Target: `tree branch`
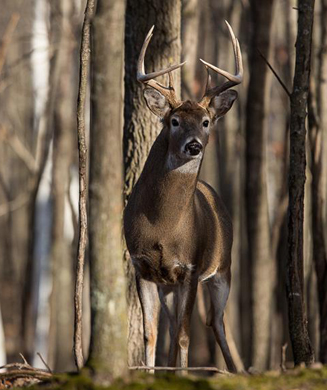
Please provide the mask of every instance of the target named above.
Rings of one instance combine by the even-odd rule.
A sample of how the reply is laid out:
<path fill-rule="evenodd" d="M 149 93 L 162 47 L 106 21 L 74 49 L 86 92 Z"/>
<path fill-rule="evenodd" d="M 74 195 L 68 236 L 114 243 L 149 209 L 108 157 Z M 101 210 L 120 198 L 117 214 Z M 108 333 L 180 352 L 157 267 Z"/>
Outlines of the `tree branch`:
<path fill-rule="evenodd" d="M 288 89 L 285 84 L 281 79 L 280 77 L 269 62 L 266 58 L 257 47 L 257 50 L 259 54 L 269 68 L 272 72 L 282 87 L 289 97 L 291 96 L 291 92 Z"/>
<path fill-rule="evenodd" d="M 12 38 L 12 36 L 15 30 L 17 25 L 20 18 L 20 15 L 16 13 L 13 13 L 5 31 L 4 36 L 3 34 L 2 44 L 0 48 L 0 74 L 1 72 L 5 62 L 6 54 Z"/>

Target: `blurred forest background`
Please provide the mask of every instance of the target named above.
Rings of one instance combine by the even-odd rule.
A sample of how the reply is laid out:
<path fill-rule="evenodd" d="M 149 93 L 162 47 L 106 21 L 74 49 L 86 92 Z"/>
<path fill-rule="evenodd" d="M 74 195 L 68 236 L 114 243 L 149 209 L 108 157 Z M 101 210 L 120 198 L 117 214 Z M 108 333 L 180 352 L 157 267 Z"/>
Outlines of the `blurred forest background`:
<path fill-rule="evenodd" d="M 90 205 L 89 232 L 90 248 L 86 253 L 83 320 L 83 355 L 88 356 L 91 328 L 90 274 L 97 274 L 91 259 L 101 258 L 100 273 L 109 274 L 105 264 L 125 264 L 129 323 L 128 361 L 131 366 L 141 364 L 143 342 L 140 310 L 127 253 L 115 248 L 121 229 L 121 200 L 127 198 L 140 172 L 150 147 L 161 126 L 147 108 L 142 97 L 142 88 L 136 81 L 136 61 L 144 38 L 153 24 L 157 27 L 147 55 L 147 72 L 187 59 L 180 76 L 182 99 L 200 99 L 203 93 L 206 74 L 201 58 L 232 73 L 235 69 L 232 47 L 224 19 L 229 22 L 240 42 L 245 72 L 243 84 L 237 88 L 239 97 L 233 108 L 212 133 L 200 175 L 215 188 L 223 199 L 233 219 L 232 286 L 227 308 L 226 330 L 234 344 L 234 356 L 238 353 L 246 369 L 252 366 L 259 370 L 279 368 L 282 346 L 288 342 L 287 360 L 292 361 L 288 327 L 286 285 L 289 136 L 290 102 L 288 94 L 265 63 L 266 58 L 291 92 L 293 83 L 298 10 L 294 0 L 128 0 L 98 1 L 92 42 L 90 86 L 87 93 L 87 142 L 89 150 Z M 76 120 L 76 107 L 79 76 L 79 52 L 85 5 L 84 0 L 2 0 L 0 21 L 0 363 L 17 361 L 20 353 L 36 366 L 43 365 L 35 353 L 40 352 L 54 371 L 73 370 L 74 291 L 78 230 L 78 158 Z M 304 231 L 304 285 L 309 334 L 317 359 L 327 364 L 327 260 L 326 253 L 327 227 L 327 155 L 326 151 L 327 123 L 327 0 L 316 0 L 313 39 L 308 123 Z M 205 327 L 206 291 L 200 287 L 192 319 L 190 366 L 225 366 L 211 329 Z M 166 365 L 168 338 L 160 337 L 157 350 L 157 365 Z M 102 315 L 97 332 L 92 339 L 105 332 L 106 317 Z M 160 323 L 161 334 L 167 334 L 167 320 L 162 316 Z M 108 277 L 101 288 L 110 290 L 111 286 Z M 214 75 L 213 82 L 223 82 Z M 105 204 L 116 198 L 116 204 Z"/>

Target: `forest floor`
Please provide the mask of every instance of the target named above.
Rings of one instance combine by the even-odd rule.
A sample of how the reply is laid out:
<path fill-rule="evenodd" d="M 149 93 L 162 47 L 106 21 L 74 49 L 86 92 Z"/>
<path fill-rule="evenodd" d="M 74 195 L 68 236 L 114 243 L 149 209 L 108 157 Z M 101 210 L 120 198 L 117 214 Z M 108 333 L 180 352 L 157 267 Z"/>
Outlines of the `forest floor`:
<path fill-rule="evenodd" d="M 161 373 L 156 375 L 144 374 L 133 372 L 129 379 L 122 379 L 115 381 L 111 386 L 102 386 L 94 383 L 91 377 L 85 375 L 69 374 L 54 375 L 46 381 L 29 387 L 29 389 L 38 390 L 106 390 L 203 390 L 303 390 L 327 390 L 327 366 L 311 369 L 299 368 L 285 372 L 274 371 L 253 375 L 223 375 L 219 374 L 209 378 L 206 378 L 190 375 L 183 377 L 179 375 Z M 0 383 L 0 388 L 15 388 L 10 386 L 1 387 Z"/>

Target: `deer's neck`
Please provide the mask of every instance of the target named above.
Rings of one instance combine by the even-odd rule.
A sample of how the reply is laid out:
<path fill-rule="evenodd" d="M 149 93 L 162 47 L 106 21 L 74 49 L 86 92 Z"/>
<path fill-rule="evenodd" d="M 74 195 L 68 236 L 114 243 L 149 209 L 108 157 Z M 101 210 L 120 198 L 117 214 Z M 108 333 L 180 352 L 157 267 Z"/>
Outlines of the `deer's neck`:
<path fill-rule="evenodd" d="M 164 128 L 153 145 L 138 184 L 138 189 L 142 192 L 138 195 L 141 196 L 146 208 L 146 212 L 147 216 L 153 223 L 166 221 L 170 224 L 178 223 L 187 210 L 192 210 L 193 206 L 193 202 L 200 166 L 200 160 L 192 160 L 185 163 L 169 152 L 168 133 Z"/>

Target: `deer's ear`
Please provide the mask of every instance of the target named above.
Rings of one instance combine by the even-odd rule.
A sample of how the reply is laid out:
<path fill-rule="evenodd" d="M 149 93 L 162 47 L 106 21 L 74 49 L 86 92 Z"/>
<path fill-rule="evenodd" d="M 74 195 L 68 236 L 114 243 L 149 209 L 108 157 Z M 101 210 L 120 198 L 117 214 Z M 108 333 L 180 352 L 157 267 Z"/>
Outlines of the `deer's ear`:
<path fill-rule="evenodd" d="M 237 98 L 238 94 L 235 90 L 229 90 L 224 92 L 223 92 L 217 96 L 216 96 L 211 100 L 209 108 L 212 111 L 213 115 L 213 120 L 215 121 L 217 120 L 226 114 L 231 108 L 234 102 Z"/>
<path fill-rule="evenodd" d="M 143 93 L 148 107 L 154 114 L 160 118 L 163 118 L 167 112 L 170 108 L 169 104 L 165 97 L 158 91 L 152 88 L 146 88 Z"/>

